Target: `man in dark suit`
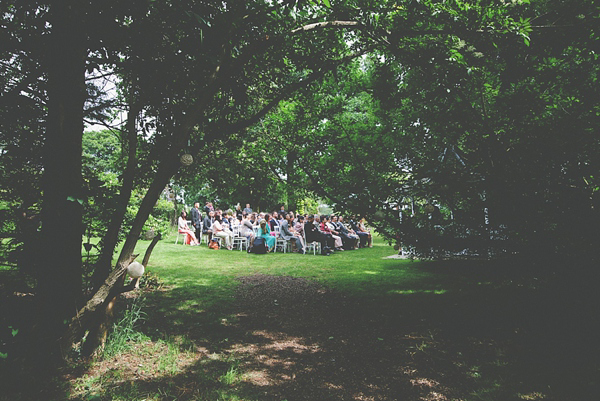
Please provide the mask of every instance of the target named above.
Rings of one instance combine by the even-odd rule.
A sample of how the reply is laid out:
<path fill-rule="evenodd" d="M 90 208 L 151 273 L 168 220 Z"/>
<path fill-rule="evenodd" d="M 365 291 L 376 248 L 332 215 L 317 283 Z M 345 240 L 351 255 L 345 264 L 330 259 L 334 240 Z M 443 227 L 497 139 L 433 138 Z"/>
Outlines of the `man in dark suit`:
<path fill-rule="evenodd" d="M 314 215 L 309 215 L 306 222 L 304 226 L 304 230 L 307 244 L 315 241 L 321 244 L 322 255 L 329 255 L 332 253 L 332 249 L 327 246 L 327 237 L 323 233 L 319 231 L 314 223 Z"/>
<path fill-rule="evenodd" d="M 359 236 L 360 242 L 359 247 L 363 248 L 367 246 L 368 238 L 368 233 L 363 232 L 358 226 L 358 221 L 356 217 L 352 216 L 350 220 L 350 226 L 355 233 Z"/>
<path fill-rule="evenodd" d="M 213 211 L 209 211 L 203 221 L 202 230 L 202 234 L 207 234 L 209 241 L 212 237 L 212 225 L 214 221 L 214 213 Z"/>
<path fill-rule="evenodd" d="M 192 224 L 195 229 L 195 234 L 197 239 L 201 239 L 202 228 L 202 224 L 201 217 L 199 209 L 199 202 L 196 202 L 191 210 L 191 216 Z"/>
<path fill-rule="evenodd" d="M 359 243 L 359 236 L 352 230 L 348 230 L 343 220 L 343 216 L 339 216 L 339 218 L 336 217 L 334 223 L 338 229 L 342 238 L 346 238 L 350 241 L 352 249 L 358 249 Z"/>
<path fill-rule="evenodd" d="M 338 222 L 338 216 L 332 216 L 331 219 L 332 224 L 335 226 L 339 236 L 341 237 L 344 244 L 344 249 L 354 249 L 358 248 L 358 236 L 352 235 L 345 226 L 340 222 L 342 219 L 341 215 Z"/>

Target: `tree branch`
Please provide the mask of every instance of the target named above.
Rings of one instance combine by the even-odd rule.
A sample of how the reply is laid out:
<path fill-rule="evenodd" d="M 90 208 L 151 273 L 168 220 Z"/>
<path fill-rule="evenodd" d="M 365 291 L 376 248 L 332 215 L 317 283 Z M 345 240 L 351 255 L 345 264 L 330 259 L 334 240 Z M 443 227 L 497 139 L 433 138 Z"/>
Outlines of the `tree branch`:
<path fill-rule="evenodd" d="M 310 31 L 322 28 L 332 27 L 339 28 L 362 28 L 365 26 L 360 23 L 355 21 L 327 21 L 305 25 L 296 29 L 292 30 L 291 33 L 293 34 Z"/>

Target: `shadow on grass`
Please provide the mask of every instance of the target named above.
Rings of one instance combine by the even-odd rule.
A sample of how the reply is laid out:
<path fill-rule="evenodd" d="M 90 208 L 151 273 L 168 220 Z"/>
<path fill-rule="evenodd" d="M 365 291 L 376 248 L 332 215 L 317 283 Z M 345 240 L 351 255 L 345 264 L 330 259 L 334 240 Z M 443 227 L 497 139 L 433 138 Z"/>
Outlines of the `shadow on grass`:
<path fill-rule="evenodd" d="M 595 276 L 554 276 L 484 265 L 480 262 L 410 264 L 407 273 L 396 279 L 393 270 L 399 267 L 391 263 L 371 274 L 358 275 L 350 270 L 347 276 L 339 275 L 335 287 L 298 277 L 254 274 L 239 278 L 234 292 L 229 291 L 235 286 L 182 276 L 177 288 L 149 294 L 145 309 L 149 317 L 140 328 L 152 341 L 138 345 L 137 351 L 118 356 L 98 366 L 77 373 L 79 379 L 72 379 L 71 399 L 84 400 L 527 400 L 576 400 L 595 399 L 600 389 L 600 349 L 597 343 L 598 301 Z M 32 399 L 29 394 L 9 399 Z M 205 299 L 219 300 L 210 305 Z M 43 399 L 54 399 L 47 393 Z"/>
<path fill-rule="evenodd" d="M 386 291 L 376 296 L 365 297 L 359 292 L 350 295 L 299 277 L 256 275 L 242 278 L 235 297 L 205 310 L 194 300 L 194 291 L 217 291 L 209 286 L 178 288 L 151 296 L 148 307 L 150 317 L 142 330 L 152 338 L 184 338 L 193 351 L 175 372 L 118 381 L 108 369 L 102 389 L 79 399 L 114 399 L 241 400 L 533 400 L 572 400 L 593 399 L 599 391 L 599 348 L 596 342 L 597 300 L 593 284 L 581 277 L 570 281 L 501 274 L 469 269 L 451 271 L 462 277 L 441 292 L 424 286 L 396 293 Z M 422 268 L 433 272 L 445 268 L 443 264 L 430 264 Z M 461 280 L 468 274 L 471 280 Z"/>

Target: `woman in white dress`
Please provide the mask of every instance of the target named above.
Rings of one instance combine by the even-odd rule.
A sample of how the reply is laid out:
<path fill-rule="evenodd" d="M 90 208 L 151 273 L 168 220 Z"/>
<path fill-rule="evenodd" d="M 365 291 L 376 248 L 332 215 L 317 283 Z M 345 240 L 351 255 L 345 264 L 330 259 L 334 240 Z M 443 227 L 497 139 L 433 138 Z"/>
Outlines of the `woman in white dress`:
<path fill-rule="evenodd" d="M 225 227 L 225 224 L 223 224 L 221 216 L 217 215 L 215 218 L 215 221 L 212 226 L 213 235 L 225 239 L 225 243 L 228 250 L 233 250 L 233 240 L 234 234 L 229 229 Z"/>

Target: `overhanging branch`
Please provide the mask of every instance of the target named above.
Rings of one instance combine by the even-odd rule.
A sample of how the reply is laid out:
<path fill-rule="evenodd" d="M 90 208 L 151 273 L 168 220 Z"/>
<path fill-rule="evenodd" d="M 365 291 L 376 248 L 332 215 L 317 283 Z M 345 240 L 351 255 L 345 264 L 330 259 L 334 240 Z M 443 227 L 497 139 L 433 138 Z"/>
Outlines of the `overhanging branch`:
<path fill-rule="evenodd" d="M 291 31 L 292 35 L 293 34 L 310 31 L 322 28 L 332 27 L 339 28 L 361 28 L 365 27 L 360 23 L 355 21 L 326 21 L 305 25 Z"/>

